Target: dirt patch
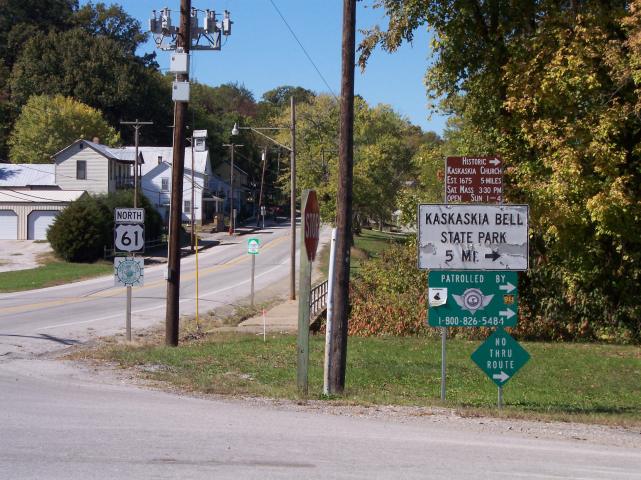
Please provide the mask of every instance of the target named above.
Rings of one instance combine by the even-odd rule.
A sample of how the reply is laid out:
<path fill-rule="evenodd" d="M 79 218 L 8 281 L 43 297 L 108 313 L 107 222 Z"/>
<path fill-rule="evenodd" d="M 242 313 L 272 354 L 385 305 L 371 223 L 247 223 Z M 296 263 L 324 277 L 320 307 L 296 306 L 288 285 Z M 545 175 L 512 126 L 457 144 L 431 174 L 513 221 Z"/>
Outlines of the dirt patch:
<path fill-rule="evenodd" d="M 2 240 L 0 243 L 3 246 L 0 249 L 0 272 L 30 269 L 35 268 L 43 264 L 43 260 L 50 258 L 54 255 L 48 242 L 33 241 L 25 240 L 18 241 L 14 240 Z"/>

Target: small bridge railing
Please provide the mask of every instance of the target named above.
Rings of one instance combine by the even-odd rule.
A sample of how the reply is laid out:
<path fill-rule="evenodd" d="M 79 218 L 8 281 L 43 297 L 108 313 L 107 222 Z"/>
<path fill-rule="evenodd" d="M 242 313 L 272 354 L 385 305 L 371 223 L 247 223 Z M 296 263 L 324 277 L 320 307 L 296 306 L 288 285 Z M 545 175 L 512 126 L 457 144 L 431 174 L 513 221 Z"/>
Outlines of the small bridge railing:
<path fill-rule="evenodd" d="M 310 296 L 310 321 L 314 321 L 318 315 L 320 315 L 327 307 L 328 283 L 327 279 L 325 281 L 316 286 L 311 289 Z"/>

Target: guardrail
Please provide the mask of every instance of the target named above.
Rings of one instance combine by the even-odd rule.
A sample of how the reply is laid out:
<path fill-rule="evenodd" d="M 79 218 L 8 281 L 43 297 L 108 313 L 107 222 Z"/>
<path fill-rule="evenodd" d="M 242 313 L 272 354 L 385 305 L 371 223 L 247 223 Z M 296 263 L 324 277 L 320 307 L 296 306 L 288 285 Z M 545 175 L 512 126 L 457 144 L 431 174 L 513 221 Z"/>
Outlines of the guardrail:
<path fill-rule="evenodd" d="M 326 279 L 325 281 L 316 286 L 311 289 L 310 296 L 310 321 L 313 322 L 316 318 L 318 316 L 326 310 L 327 306 L 328 285 L 328 281 Z"/>

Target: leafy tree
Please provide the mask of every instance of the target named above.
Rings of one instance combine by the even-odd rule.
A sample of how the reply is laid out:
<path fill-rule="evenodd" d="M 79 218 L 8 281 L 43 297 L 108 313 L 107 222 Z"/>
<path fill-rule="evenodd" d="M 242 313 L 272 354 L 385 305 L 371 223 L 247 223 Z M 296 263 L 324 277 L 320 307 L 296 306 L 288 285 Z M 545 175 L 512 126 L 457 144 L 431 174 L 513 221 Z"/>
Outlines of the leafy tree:
<path fill-rule="evenodd" d="M 442 98 L 441 108 L 456 114 L 459 124 L 451 146 L 460 154 L 501 153 L 507 167 L 507 199 L 531 204 L 531 242 L 533 265 L 524 282 L 521 334 L 538 338 L 611 338 L 618 334 L 638 341 L 641 337 L 641 304 L 634 292 L 638 290 L 641 273 L 640 211 L 639 144 L 641 139 L 639 53 L 641 30 L 641 2 L 598 1 L 540 2 L 532 0 L 481 2 L 470 0 L 382 0 L 377 4 L 385 9 L 390 20 L 386 31 L 372 27 L 362 44 L 361 66 L 378 43 L 390 51 L 412 38 L 414 30 L 428 24 L 434 33 L 433 47 L 434 59 L 426 75 L 426 85 L 434 99 Z"/>
<path fill-rule="evenodd" d="M 81 28 L 93 36 L 103 36 L 114 40 L 123 46 L 129 54 L 134 55 L 137 47 L 146 41 L 148 35 L 142 31 L 140 22 L 136 19 L 127 14 L 122 6 L 114 4 L 108 6 L 100 2 L 96 4 L 89 2 L 74 12 L 71 22 L 73 25 Z"/>
<path fill-rule="evenodd" d="M 72 15 L 78 4 L 77 0 L 1 0 L 0 5 L 0 59 L 7 68 L 11 68 L 22 46 L 33 34 L 46 33 L 52 30 L 62 30 L 68 28 L 71 24 Z"/>
<path fill-rule="evenodd" d="M 169 143 L 172 129 L 162 127 L 167 124 L 167 118 L 171 118 L 171 104 L 170 85 L 159 73 L 144 66 L 137 58 L 126 52 L 118 42 L 106 37 L 95 37 L 83 30 L 77 28 L 68 31 L 37 35 L 25 44 L 11 73 L 10 82 L 13 102 L 21 107 L 31 95 L 43 94 L 68 96 L 102 111 L 111 125 L 116 125 L 120 120 L 140 118 L 154 121 L 156 128 L 145 131 L 145 138 L 152 143 Z M 128 129 L 122 133 L 128 141 L 132 132 Z"/>
<path fill-rule="evenodd" d="M 357 232 L 360 223 L 372 219 L 380 223 L 388 220 L 392 211 L 396 209 L 399 191 L 403 182 L 412 176 L 411 157 L 422 140 L 422 132 L 388 106 L 382 104 L 372 108 L 360 97 L 355 100 L 355 118 L 354 137 L 355 141 L 353 210 L 356 220 L 354 224 Z M 314 188 L 319 193 L 321 214 L 325 221 L 333 222 L 335 217 L 336 199 L 336 190 L 338 182 L 338 140 L 339 106 L 335 98 L 328 95 L 319 95 L 297 107 L 297 189 Z M 271 124 L 286 125 L 289 121 L 289 109 L 285 109 Z M 289 181 L 289 167 L 282 170 L 281 186 L 284 190 Z M 288 131 L 278 137 L 282 144 L 289 144 Z"/>
<path fill-rule="evenodd" d="M 104 119 L 100 111 L 78 102 L 71 98 L 59 95 L 52 97 L 41 95 L 31 97 L 24 106 L 11 134 L 9 141 L 10 149 L 10 160 L 14 163 L 50 163 L 52 155 L 79 138 L 92 139 L 97 136 L 103 144 L 115 145 L 120 142 L 120 136 Z"/>

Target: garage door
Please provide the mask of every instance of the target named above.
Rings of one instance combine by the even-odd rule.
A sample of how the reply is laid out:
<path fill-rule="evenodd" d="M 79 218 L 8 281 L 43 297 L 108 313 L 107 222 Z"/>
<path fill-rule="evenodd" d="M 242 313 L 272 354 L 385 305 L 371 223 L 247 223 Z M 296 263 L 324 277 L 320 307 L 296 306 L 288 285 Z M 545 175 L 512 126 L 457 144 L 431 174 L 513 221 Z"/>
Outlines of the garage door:
<path fill-rule="evenodd" d="M 18 231 L 17 215 L 15 212 L 6 210 L 0 210 L 0 239 L 4 240 L 8 239 L 13 240 L 17 240 L 17 229 Z"/>
<path fill-rule="evenodd" d="M 59 214 L 59 211 L 33 211 L 29 214 L 28 221 L 28 234 L 27 239 L 32 240 L 46 240 L 47 231 L 54 221 L 56 216 Z"/>

